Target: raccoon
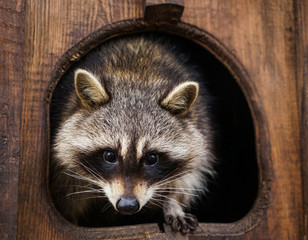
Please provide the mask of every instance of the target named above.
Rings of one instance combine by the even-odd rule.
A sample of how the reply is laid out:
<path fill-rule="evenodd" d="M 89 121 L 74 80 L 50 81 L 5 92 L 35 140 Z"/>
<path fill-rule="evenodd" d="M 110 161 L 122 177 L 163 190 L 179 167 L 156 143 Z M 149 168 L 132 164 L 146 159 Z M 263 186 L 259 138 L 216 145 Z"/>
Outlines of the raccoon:
<path fill-rule="evenodd" d="M 209 104 L 210 98 L 204 83 L 204 78 L 192 62 L 178 39 L 158 34 L 142 34 L 133 36 L 121 37 L 108 41 L 89 53 L 63 76 L 59 92 L 51 107 L 59 122 L 52 127 L 52 149 L 50 171 L 50 187 L 51 195 L 58 210 L 70 221 L 79 225 L 91 225 L 83 223 L 93 222 L 89 213 L 91 209 L 103 213 L 107 208 L 115 210 L 112 217 L 110 213 L 102 214 L 106 226 L 120 215 L 135 215 L 143 209 L 154 209 L 162 212 L 165 221 L 175 231 L 187 233 L 196 229 L 198 222 L 195 216 L 189 213 L 189 208 L 207 189 L 207 176 L 214 174 L 213 166 L 215 162 L 213 151 L 213 129 L 210 117 Z"/>

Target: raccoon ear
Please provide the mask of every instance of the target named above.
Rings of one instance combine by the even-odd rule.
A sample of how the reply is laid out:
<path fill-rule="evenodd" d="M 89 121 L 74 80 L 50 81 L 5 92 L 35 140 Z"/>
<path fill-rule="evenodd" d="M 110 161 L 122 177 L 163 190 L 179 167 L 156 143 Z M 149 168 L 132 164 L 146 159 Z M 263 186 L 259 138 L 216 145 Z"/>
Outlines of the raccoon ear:
<path fill-rule="evenodd" d="M 87 71 L 83 69 L 77 69 L 75 72 L 74 80 L 75 82 L 75 86 L 76 92 L 82 103 L 85 107 L 89 108 L 100 104 L 104 104 L 108 102 L 110 98 L 106 91 L 102 85 L 94 75 Z"/>
<path fill-rule="evenodd" d="M 195 101 L 198 95 L 199 88 L 199 84 L 195 82 L 188 81 L 180 84 L 175 87 L 161 102 L 161 106 L 169 111 L 174 114 L 182 114 L 188 111 L 189 109 Z"/>

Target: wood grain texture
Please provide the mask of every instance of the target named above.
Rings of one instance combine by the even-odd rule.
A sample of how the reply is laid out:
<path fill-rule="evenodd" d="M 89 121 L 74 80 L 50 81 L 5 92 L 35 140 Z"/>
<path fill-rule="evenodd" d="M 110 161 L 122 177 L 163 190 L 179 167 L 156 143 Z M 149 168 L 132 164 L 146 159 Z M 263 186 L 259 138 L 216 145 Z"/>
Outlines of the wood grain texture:
<path fill-rule="evenodd" d="M 297 5 L 299 14 L 298 21 L 298 32 L 297 50 L 298 56 L 298 73 L 299 83 L 298 87 L 299 91 L 299 101 L 301 108 L 300 114 L 301 122 L 301 138 L 302 158 L 303 164 L 304 198 L 304 239 L 308 239 L 308 13 L 308 1 L 302 1 Z"/>
<path fill-rule="evenodd" d="M 15 239 L 17 234 L 18 178 L 20 147 L 20 132 L 21 110 L 22 78 L 23 54 L 24 13 L 24 5 L 23 1 L 1 1 L 0 4 L 0 239 Z"/>
<path fill-rule="evenodd" d="M 308 151 L 306 150 L 308 141 L 308 100 L 307 95 L 308 23 L 307 18 L 308 4 L 304 1 L 299 2 L 284 0 L 269 1 L 255 0 L 234 0 L 224 1 L 202 0 L 185 0 L 185 7 L 181 19 L 182 23 L 151 23 L 143 21 L 145 1 L 140 0 L 116 1 L 72 0 L 68 1 L 54 0 L 13 0 L 5 0 L 0 3 L 0 52 L 5 56 L 0 67 L 1 118 L 0 147 L 0 238 L 7 239 L 64 239 L 201 239 L 208 237 L 214 239 L 303 239 L 308 230 L 307 218 L 308 200 Z M 165 233 L 161 233 L 156 224 L 100 229 L 79 228 L 68 223 L 55 211 L 50 200 L 47 187 L 48 165 L 48 107 L 51 91 L 59 75 L 74 61 L 78 59 L 99 41 L 113 36 L 147 29 L 152 30 L 156 29 L 179 34 L 192 39 L 212 51 L 234 75 L 245 94 L 254 118 L 259 164 L 260 187 L 258 197 L 253 210 L 243 219 L 235 223 L 227 224 L 200 224 L 200 228 L 193 234 L 188 236 L 174 235 L 168 227 Z M 83 38 L 84 44 L 78 48 L 74 48 Z"/>

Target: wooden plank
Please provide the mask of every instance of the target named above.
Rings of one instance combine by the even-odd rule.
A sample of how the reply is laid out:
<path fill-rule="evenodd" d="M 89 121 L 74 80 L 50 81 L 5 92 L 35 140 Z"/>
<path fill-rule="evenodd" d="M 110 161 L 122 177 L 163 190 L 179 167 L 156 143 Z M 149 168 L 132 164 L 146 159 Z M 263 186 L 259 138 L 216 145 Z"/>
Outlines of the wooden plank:
<path fill-rule="evenodd" d="M 16 239 L 17 227 L 18 182 L 18 177 L 20 145 L 20 123 L 22 84 L 23 48 L 24 18 L 24 0 L 4 0 L 0 2 L 0 67 L 0 239 Z"/>
<path fill-rule="evenodd" d="M 299 96 L 299 102 L 301 105 L 300 111 L 301 127 L 301 144 L 303 167 L 303 180 L 304 202 L 304 239 L 307 239 L 308 235 L 308 147 L 307 149 L 308 143 L 308 14 L 308 1 L 302 1 L 297 5 L 298 19 L 298 39 L 297 43 L 298 45 L 297 49 L 298 59 Z"/>
<path fill-rule="evenodd" d="M 260 166 L 262 183 L 271 183 L 271 203 L 260 223 L 256 227 L 228 236 L 227 227 L 240 227 L 240 223 L 233 225 L 222 224 L 210 225 L 205 224 L 191 239 L 202 239 L 207 233 L 215 239 L 301 239 L 303 235 L 303 208 L 300 148 L 300 127 L 297 77 L 296 30 L 296 11 L 294 2 L 285 0 L 269 2 L 251 0 L 211 1 L 186 0 L 182 21 L 196 26 L 214 35 L 241 64 L 251 83 L 246 83 L 240 78 L 239 83 L 245 92 L 256 121 L 261 113 L 265 122 L 256 123 L 259 156 L 261 156 Z M 115 235 L 133 239 L 138 238 L 169 239 L 173 236 L 170 232 L 162 234 L 155 225 L 144 225 L 141 230 L 138 226 L 107 229 L 85 229 L 70 225 L 57 215 L 51 205 L 48 195 L 47 183 L 48 137 L 46 113 L 48 104 L 45 98 L 49 83 L 52 79 L 54 68 L 62 55 L 89 34 L 101 28 L 106 29 L 111 28 L 108 24 L 121 20 L 142 18 L 144 1 L 93 1 L 30 0 L 26 2 L 25 41 L 22 108 L 21 136 L 21 158 L 19 191 L 18 238 L 23 239 L 103 239 Z"/>

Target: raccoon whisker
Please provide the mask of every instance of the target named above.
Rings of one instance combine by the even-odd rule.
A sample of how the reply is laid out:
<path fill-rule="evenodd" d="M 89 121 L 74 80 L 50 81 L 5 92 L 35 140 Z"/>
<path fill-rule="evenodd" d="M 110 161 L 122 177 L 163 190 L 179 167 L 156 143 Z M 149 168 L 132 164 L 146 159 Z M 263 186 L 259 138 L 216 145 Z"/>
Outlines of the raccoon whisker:
<path fill-rule="evenodd" d="M 201 192 L 205 191 L 201 189 L 189 188 L 183 188 L 169 187 L 159 188 L 159 187 L 155 189 L 162 190 L 166 190 L 164 189 L 173 190 L 179 190 L 186 191 L 184 190 L 190 191 L 194 191 Z"/>
<path fill-rule="evenodd" d="M 175 169 L 165 176 L 162 180 L 162 181 L 169 178 L 170 176 L 171 178 L 173 173 L 174 173 L 178 170 L 180 169 L 178 168 Z"/>
<path fill-rule="evenodd" d="M 182 176 L 186 174 L 191 172 L 191 170 L 182 171 L 174 175 L 171 175 L 179 169 L 176 169 L 173 171 L 165 177 L 165 178 L 160 181 L 162 182 L 167 181 L 174 178 L 179 178 L 177 177 Z"/>
<path fill-rule="evenodd" d="M 183 174 L 180 175 L 180 174 L 173 176 L 162 181 L 160 181 L 155 185 L 158 186 L 163 186 L 167 184 L 175 181 L 179 179 L 180 177 L 178 176 L 183 176 Z"/>
<path fill-rule="evenodd" d="M 154 197 L 150 200 L 153 201 L 157 204 L 158 204 L 159 207 L 160 205 L 161 209 L 163 207 L 165 202 L 169 202 L 166 200 L 160 198 L 162 197 Z"/>
<path fill-rule="evenodd" d="M 170 202 L 167 200 L 160 199 L 152 198 L 150 202 L 148 202 L 160 208 L 163 208 L 164 207 L 164 203 Z M 153 202 L 154 201 L 156 202 Z"/>
<path fill-rule="evenodd" d="M 98 179 L 99 178 L 99 174 L 95 172 L 97 171 L 95 170 L 90 168 L 81 162 L 78 162 L 78 164 L 79 164 L 83 167 L 93 176 Z M 90 165 L 92 167 L 93 167 L 87 160 L 86 163 Z"/>
<path fill-rule="evenodd" d="M 104 193 L 102 191 L 88 190 L 84 190 L 86 191 L 73 192 L 66 195 L 66 197 L 73 195 L 81 194 L 88 193 Z"/>
<path fill-rule="evenodd" d="M 84 164 L 81 162 L 78 163 L 85 168 L 91 175 L 99 181 L 101 181 L 105 182 L 105 180 L 94 168 L 92 169 L 88 167 Z M 91 166 L 92 166 L 87 160 L 86 162 Z"/>
<path fill-rule="evenodd" d="M 88 187 L 84 186 L 78 186 L 77 184 L 76 188 L 85 189 L 84 191 L 88 191 L 99 192 L 103 192 L 103 190 L 95 188 Z"/>
<path fill-rule="evenodd" d="M 105 203 L 107 204 L 102 208 L 100 212 L 102 213 L 106 211 L 106 210 L 112 206 L 112 204 L 108 202 L 109 203 Z"/>
<path fill-rule="evenodd" d="M 83 185 L 85 186 L 81 185 L 61 185 L 65 187 L 69 187 L 82 188 L 92 190 L 100 190 L 98 189 L 93 187 L 89 187 L 93 185 Z"/>
<path fill-rule="evenodd" d="M 90 197 L 79 198 L 76 200 L 83 200 L 92 199 L 103 198 L 107 198 L 104 196 L 90 196 L 92 197 L 88 196 Z"/>
<path fill-rule="evenodd" d="M 186 176 L 186 174 L 190 172 L 191 171 L 186 171 L 181 173 L 180 173 L 172 176 L 161 181 L 159 181 L 156 185 L 157 187 L 165 185 L 173 182 Z"/>
<path fill-rule="evenodd" d="M 171 191 L 165 190 L 167 191 L 157 191 L 155 192 L 162 193 L 168 193 L 177 194 L 181 194 L 185 195 L 198 197 L 199 195 L 191 193 L 180 191 Z"/>
<path fill-rule="evenodd" d="M 95 185 L 97 185 L 99 184 L 95 181 L 89 178 L 82 175 L 76 173 L 72 171 L 69 170 L 66 172 L 63 173 L 69 176 L 77 179 L 86 181 Z M 70 171 L 71 173 L 71 174 L 69 173 Z"/>
<path fill-rule="evenodd" d="M 77 173 L 71 170 L 70 170 L 65 171 L 73 174 L 74 174 L 76 178 L 77 177 L 80 176 L 81 178 L 79 179 L 88 180 L 90 181 L 88 182 L 95 183 L 97 182 L 95 181 L 94 180 L 79 173 Z M 101 182 L 101 181 L 105 182 L 105 180 L 103 179 L 98 179 L 98 178 L 94 176 L 97 180 Z M 86 168 L 87 168 L 90 174 L 93 175 L 90 171 L 91 171 L 88 167 L 84 166 Z"/>
<path fill-rule="evenodd" d="M 178 168 L 174 170 L 164 177 L 160 182 L 161 183 L 162 183 L 171 179 L 175 178 L 180 175 L 184 174 L 188 171 L 181 172 L 177 174 L 173 175 L 172 174 L 178 170 Z"/>
<path fill-rule="evenodd" d="M 71 177 L 81 180 L 87 181 L 91 183 L 94 183 L 95 181 L 91 179 L 79 174 L 69 170 L 65 171 L 67 172 L 62 172 L 65 174 Z"/>
<path fill-rule="evenodd" d="M 172 201 L 180 205 L 185 208 L 187 208 L 187 207 L 186 205 L 181 203 L 174 199 L 170 198 L 169 197 L 166 201 L 166 199 L 160 199 L 162 198 L 158 199 L 154 199 L 162 205 L 161 208 L 164 208 L 164 204 L 166 203 L 170 203 L 170 201 Z"/>
<path fill-rule="evenodd" d="M 174 199 L 164 195 L 160 194 L 159 194 L 155 192 L 154 195 L 165 198 L 171 201 L 175 202 L 184 207 L 186 208 L 188 207 L 184 204 Z M 161 198 L 160 201 L 163 201 Z M 166 202 L 168 202 L 167 200 Z"/>
<path fill-rule="evenodd" d="M 144 207 L 140 209 L 140 213 L 146 214 L 150 214 L 151 213 L 147 210 L 152 209 L 153 209 L 153 206 L 146 206 L 148 207 Z"/>
<path fill-rule="evenodd" d="M 148 210 L 149 209 L 164 208 L 162 206 L 152 201 L 147 205 Z M 140 210 L 146 209 L 144 208 Z"/>
<path fill-rule="evenodd" d="M 157 201 L 154 197 L 153 199 L 149 200 L 149 205 L 153 205 L 159 208 L 163 208 L 163 204 L 158 200 Z M 148 208 L 150 207 L 148 206 L 147 206 Z"/>
<path fill-rule="evenodd" d="M 64 174 L 76 179 L 87 181 L 91 183 L 95 182 L 94 181 L 85 177 L 85 176 L 80 175 L 73 172 L 72 173 L 72 174 L 68 172 L 63 172 Z"/>

